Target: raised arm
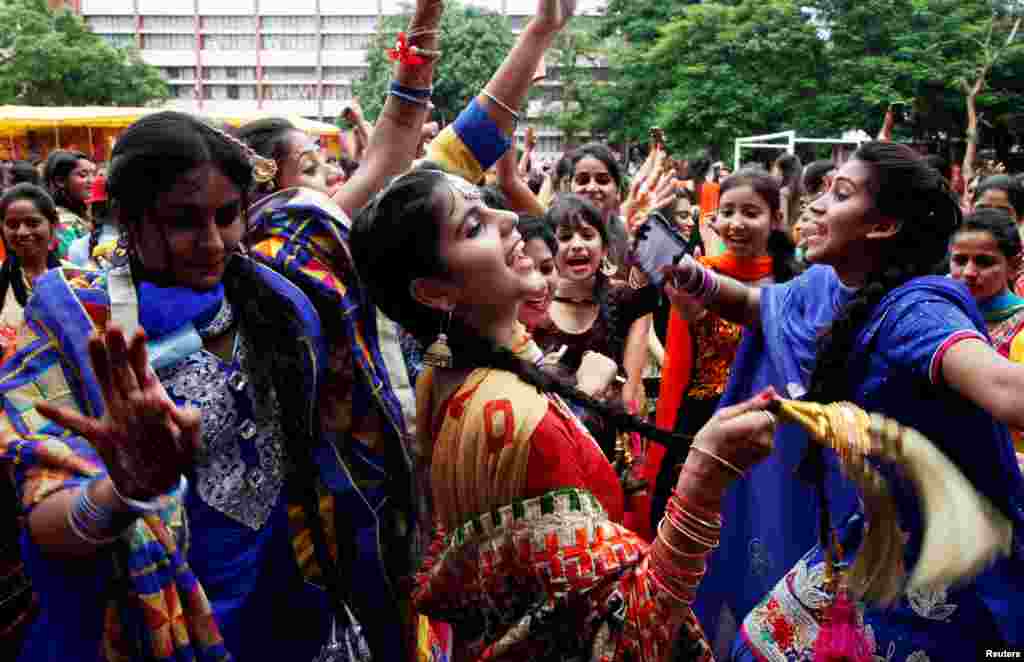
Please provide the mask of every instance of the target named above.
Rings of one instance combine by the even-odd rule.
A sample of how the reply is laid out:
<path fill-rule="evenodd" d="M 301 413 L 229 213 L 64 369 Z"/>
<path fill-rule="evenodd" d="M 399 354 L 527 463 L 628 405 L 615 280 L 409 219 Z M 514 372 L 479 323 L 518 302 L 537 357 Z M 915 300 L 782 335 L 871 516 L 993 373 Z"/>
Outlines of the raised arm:
<path fill-rule="evenodd" d="M 427 158 L 443 165 L 449 170 L 475 183 L 480 181 L 484 174 L 511 146 L 511 140 L 529 89 L 545 50 L 550 46 L 558 32 L 564 27 L 574 11 L 575 0 L 538 0 L 537 13 L 519 36 L 518 40 L 483 90 L 459 116 L 453 124 L 446 128 L 431 145 Z"/>
<path fill-rule="evenodd" d="M 686 319 L 692 319 L 701 308 L 709 309 L 728 321 L 747 326 L 754 326 L 760 323 L 760 288 L 746 285 L 705 267 L 687 255 L 676 265 L 665 269 L 666 277 L 664 291 L 674 305 Z"/>
<path fill-rule="evenodd" d="M 968 188 L 975 175 L 974 166 L 977 156 L 978 130 L 979 120 L 976 103 L 977 97 L 984 83 L 984 78 L 980 76 L 975 85 L 971 86 L 965 81 L 961 81 L 966 94 L 967 120 L 965 153 L 962 165 L 961 172 L 964 182 L 963 202 L 969 205 L 973 202 L 969 199 Z"/>
<path fill-rule="evenodd" d="M 32 540 L 46 555 L 57 558 L 78 558 L 91 556 L 115 541 L 144 512 L 158 509 L 156 498 L 179 487 L 200 446 L 200 417 L 196 410 L 178 408 L 169 397 L 148 362 L 144 335 L 139 331 L 129 343 L 118 328 L 109 328 L 102 339 L 96 336 L 89 341 L 89 352 L 105 401 L 105 417 L 101 420 L 87 417 L 75 411 L 40 402 L 35 405 L 39 413 L 88 442 L 102 460 L 108 474 L 90 478 L 68 475 L 66 484 L 76 486 L 54 491 L 33 506 L 27 521 Z M 51 473 L 44 479 L 53 483 L 53 476 L 66 472 L 66 467 L 34 470 Z M 23 488 L 22 492 L 31 493 L 33 489 Z M 76 443 L 65 437 L 65 444 Z"/>
<path fill-rule="evenodd" d="M 515 151 L 509 148 L 496 165 L 498 184 L 508 200 L 511 210 L 523 215 L 536 216 L 542 216 L 546 210 L 530 189 L 525 181 L 516 173 Z"/>
<path fill-rule="evenodd" d="M 422 64 L 406 64 L 400 61 L 395 66 L 395 82 L 400 88 L 397 93 L 390 92 L 368 141 L 365 161 L 348 182 L 333 196 L 335 201 L 351 217 L 392 177 L 408 169 L 417 152 L 421 137 L 421 128 L 429 113 L 429 94 L 433 80 L 433 57 L 428 55 Z M 409 27 L 409 45 L 428 53 L 436 51 L 438 47 L 438 28 L 443 10 L 443 0 L 417 0 L 415 13 Z"/>

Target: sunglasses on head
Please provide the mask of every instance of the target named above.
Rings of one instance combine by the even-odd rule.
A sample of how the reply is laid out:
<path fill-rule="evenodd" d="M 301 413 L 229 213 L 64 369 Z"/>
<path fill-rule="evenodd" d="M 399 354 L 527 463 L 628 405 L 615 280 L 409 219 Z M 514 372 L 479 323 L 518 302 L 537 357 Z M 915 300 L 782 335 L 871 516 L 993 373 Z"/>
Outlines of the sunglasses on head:
<path fill-rule="evenodd" d="M 592 178 L 599 186 L 605 186 L 613 182 L 613 180 L 610 174 L 604 173 L 597 173 L 593 175 L 589 173 L 579 173 L 574 176 L 574 183 L 579 186 L 585 186 L 589 184 Z"/>

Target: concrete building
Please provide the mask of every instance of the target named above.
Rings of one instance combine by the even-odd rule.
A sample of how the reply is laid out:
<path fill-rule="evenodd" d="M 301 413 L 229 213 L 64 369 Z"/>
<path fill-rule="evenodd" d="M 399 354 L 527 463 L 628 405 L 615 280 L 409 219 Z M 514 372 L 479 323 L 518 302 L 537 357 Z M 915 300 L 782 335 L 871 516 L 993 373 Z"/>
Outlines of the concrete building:
<path fill-rule="evenodd" d="M 161 69 L 172 90 L 171 106 L 186 111 L 227 113 L 257 110 L 328 120 L 335 119 L 352 95 L 352 83 L 365 71 L 365 59 L 381 17 L 403 13 L 405 0 L 358 0 L 347 2 L 328 2 L 324 0 L 73 0 L 73 5 L 95 32 L 114 44 L 138 46 L 145 60 Z M 537 0 L 473 0 L 470 4 L 506 15 L 514 32 L 522 29 L 534 11 Z M 550 80 L 542 83 L 543 93 L 530 104 L 529 116 L 536 119 L 545 105 L 560 99 L 557 69 L 549 68 Z M 534 120 L 540 153 L 562 152 L 561 134 L 552 127 L 539 126 Z M 599 0 L 590 0 L 582 10 L 594 14 Z"/>

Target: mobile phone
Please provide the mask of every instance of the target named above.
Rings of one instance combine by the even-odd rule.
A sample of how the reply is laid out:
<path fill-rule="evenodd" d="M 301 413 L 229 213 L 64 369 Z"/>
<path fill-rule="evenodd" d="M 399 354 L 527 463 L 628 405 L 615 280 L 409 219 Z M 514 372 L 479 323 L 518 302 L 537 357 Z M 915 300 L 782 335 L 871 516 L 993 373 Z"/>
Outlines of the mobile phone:
<path fill-rule="evenodd" d="M 654 145 L 663 146 L 665 142 L 663 130 L 659 127 L 654 126 L 650 130 L 650 137 L 651 141 Z"/>
<path fill-rule="evenodd" d="M 661 288 L 664 277 L 660 270 L 666 266 L 674 265 L 687 254 L 692 251 L 692 246 L 672 222 L 666 219 L 658 211 L 650 214 L 647 218 L 634 232 L 629 259 L 630 264 L 642 270 L 654 285 Z M 694 227 L 693 234 L 697 233 L 698 229 Z"/>

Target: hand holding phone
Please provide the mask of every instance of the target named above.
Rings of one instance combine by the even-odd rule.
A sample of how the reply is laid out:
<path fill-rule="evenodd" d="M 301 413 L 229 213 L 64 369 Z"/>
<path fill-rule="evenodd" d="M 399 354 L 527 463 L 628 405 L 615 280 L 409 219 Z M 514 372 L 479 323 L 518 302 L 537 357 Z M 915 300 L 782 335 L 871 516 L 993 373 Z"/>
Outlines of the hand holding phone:
<path fill-rule="evenodd" d="M 630 256 L 630 264 L 639 268 L 658 287 L 662 286 L 665 276 L 665 269 L 674 265 L 691 251 L 690 245 L 672 221 L 666 220 L 658 211 L 649 215 L 645 221 L 638 226 L 634 232 Z"/>

